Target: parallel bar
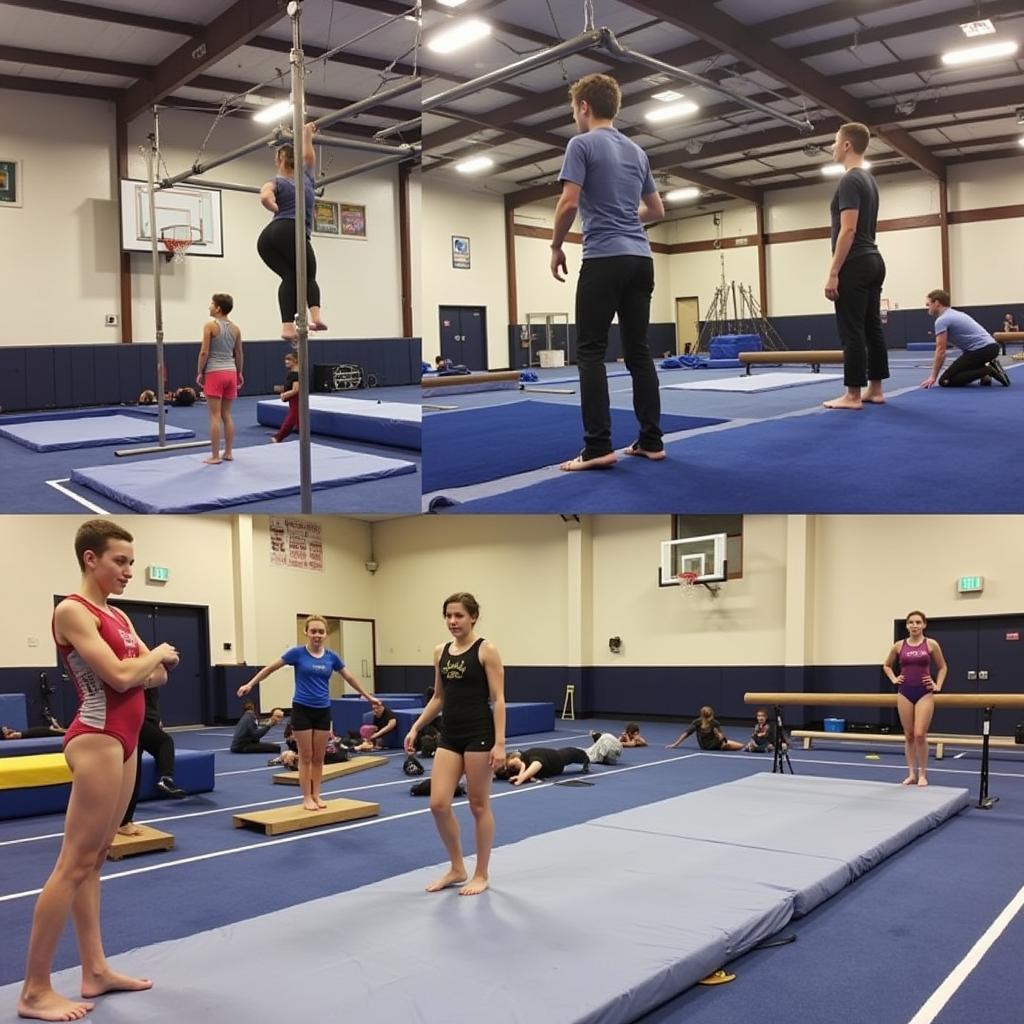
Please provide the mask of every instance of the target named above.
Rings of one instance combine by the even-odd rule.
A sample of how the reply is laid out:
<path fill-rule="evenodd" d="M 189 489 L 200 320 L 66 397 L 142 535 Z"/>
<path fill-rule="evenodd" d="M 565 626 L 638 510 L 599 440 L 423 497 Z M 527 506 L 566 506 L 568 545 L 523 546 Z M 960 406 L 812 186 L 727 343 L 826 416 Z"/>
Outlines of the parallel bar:
<path fill-rule="evenodd" d="M 418 76 L 401 82 L 394 86 L 317 119 L 314 124 L 318 131 L 338 121 L 346 119 L 373 108 L 389 100 L 406 94 L 413 90 L 421 87 L 422 81 Z"/>
<path fill-rule="evenodd" d="M 261 191 L 259 187 L 255 186 L 208 180 L 198 177 L 184 179 L 184 184 L 193 185 L 215 189 L 243 192 L 257 194 Z M 158 190 L 164 187 L 165 186 L 158 186 Z"/>
<path fill-rule="evenodd" d="M 393 135 L 400 134 L 404 131 L 417 129 L 421 129 L 422 120 L 419 115 L 406 121 L 382 129 L 374 134 L 373 139 L 378 140 L 389 137 Z"/>
<path fill-rule="evenodd" d="M 313 142 L 318 145 L 382 154 L 398 154 L 411 148 L 408 144 L 398 146 L 355 139 L 345 138 L 315 133 Z"/>
<path fill-rule="evenodd" d="M 896 690 L 892 694 L 878 693 L 757 692 L 744 693 L 744 704 L 766 704 L 820 706 L 859 706 L 896 707 Z M 1024 708 L 1024 693 L 982 693 L 978 694 L 940 693 L 934 695 L 935 707 L 978 708 L 1000 707 L 1015 708 Z"/>
<path fill-rule="evenodd" d="M 396 155 L 385 157 L 363 164 L 352 167 L 338 173 L 317 179 L 317 186 L 322 187 L 346 179 L 411 158 L 418 153 L 418 148 L 404 155 Z"/>
<path fill-rule="evenodd" d="M 602 31 L 594 30 L 582 34 L 557 45 L 535 53 L 504 67 L 442 92 L 423 99 L 421 106 L 424 111 L 429 111 L 535 69 L 546 66 L 562 58 L 594 48 L 603 43 Z"/>
<path fill-rule="evenodd" d="M 161 188 L 165 188 L 184 181 L 188 178 L 202 174 L 256 150 L 286 140 L 286 134 L 279 128 L 275 128 L 272 132 L 221 157 L 204 163 L 196 163 L 188 170 L 162 180 Z"/>
<path fill-rule="evenodd" d="M 602 47 L 615 56 L 637 63 L 674 78 L 717 92 L 737 104 L 762 113 L 790 125 L 800 131 L 806 133 L 813 131 L 813 124 L 806 118 L 801 120 L 782 113 L 765 104 L 729 90 L 718 83 L 667 63 L 632 50 L 622 45 L 610 30 L 603 28 L 600 32 Z"/>

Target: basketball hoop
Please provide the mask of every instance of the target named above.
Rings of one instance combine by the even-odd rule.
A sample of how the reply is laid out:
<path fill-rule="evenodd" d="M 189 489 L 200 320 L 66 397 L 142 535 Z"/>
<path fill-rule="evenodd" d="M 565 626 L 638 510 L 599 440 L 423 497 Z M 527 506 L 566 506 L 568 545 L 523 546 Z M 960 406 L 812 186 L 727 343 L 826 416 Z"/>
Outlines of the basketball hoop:
<path fill-rule="evenodd" d="M 166 258 L 168 262 L 172 260 L 176 263 L 184 262 L 185 254 L 195 240 L 193 229 L 187 226 L 172 226 L 162 230 L 160 239 L 166 250 Z"/>
<path fill-rule="evenodd" d="M 683 594 L 688 597 L 693 596 L 696 592 L 696 584 L 699 576 L 698 572 L 686 571 L 675 574 L 679 586 Z"/>

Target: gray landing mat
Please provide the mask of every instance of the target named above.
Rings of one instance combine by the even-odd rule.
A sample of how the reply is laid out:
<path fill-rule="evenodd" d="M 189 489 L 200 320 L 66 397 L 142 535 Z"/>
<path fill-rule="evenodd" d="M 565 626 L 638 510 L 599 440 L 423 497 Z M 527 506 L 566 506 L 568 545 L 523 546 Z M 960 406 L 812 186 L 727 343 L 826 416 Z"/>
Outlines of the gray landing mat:
<path fill-rule="evenodd" d="M 499 847 L 491 866 L 496 888 L 477 898 L 421 891 L 442 869 L 428 868 L 180 940 L 138 949 L 112 958 L 116 968 L 157 979 L 152 992 L 103 998 L 89 1019 L 105 1023 L 244 1020 L 274 1024 L 284 1016 L 299 1020 L 324 1015 L 412 1024 L 478 1024 L 482 1017 L 512 1024 L 609 1024 L 634 1020 L 787 925 L 803 893 L 811 905 L 840 890 L 866 868 L 967 805 L 967 791 L 933 787 L 923 790 L 831 779 L 755 776 Z M 18 985 L 0 988 L 0 1014 L 13 1013 Z M 57 974 L 54 987 L 69 994 L 77 989 L 78 971 Z M 344 840 L 346 858 L 359 855 L 359 831 Z M 609 928 L 608 913 L 629 906 Z"/>

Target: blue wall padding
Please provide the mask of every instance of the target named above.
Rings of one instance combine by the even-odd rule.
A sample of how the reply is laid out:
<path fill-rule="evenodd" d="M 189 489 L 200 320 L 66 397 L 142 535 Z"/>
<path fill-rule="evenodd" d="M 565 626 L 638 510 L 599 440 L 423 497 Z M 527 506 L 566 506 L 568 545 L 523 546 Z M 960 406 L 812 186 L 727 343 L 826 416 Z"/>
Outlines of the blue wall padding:
<path fill-rule="evenodd" d="M 58 753 L 62 750 L 63 736 L 53 736 L 40 738 L 30 738 L 15 740 L 0 741 L 0 758 L 32 755 L 35 754 Z"/>
<path fill-rule="evenodd" d="M 27 708 L 27 703 L 25 695 L 20 693 L 14 694 L 2 693 L 0 697 L 0 723 L 16 730 L 23 730 L 28 727 Z"/>

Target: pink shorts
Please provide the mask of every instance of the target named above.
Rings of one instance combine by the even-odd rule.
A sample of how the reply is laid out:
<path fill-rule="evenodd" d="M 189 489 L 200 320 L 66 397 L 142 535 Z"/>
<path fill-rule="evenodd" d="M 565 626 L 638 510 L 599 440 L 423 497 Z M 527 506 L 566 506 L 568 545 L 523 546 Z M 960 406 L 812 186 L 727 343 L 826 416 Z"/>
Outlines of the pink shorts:
<path fill-rule="evenodd" d="M 227 399 L 232 400 L 238 397 L 238 375 L 236 371 L 220 370 L 205 373 L 203 390 L 207 398 Z"/>

